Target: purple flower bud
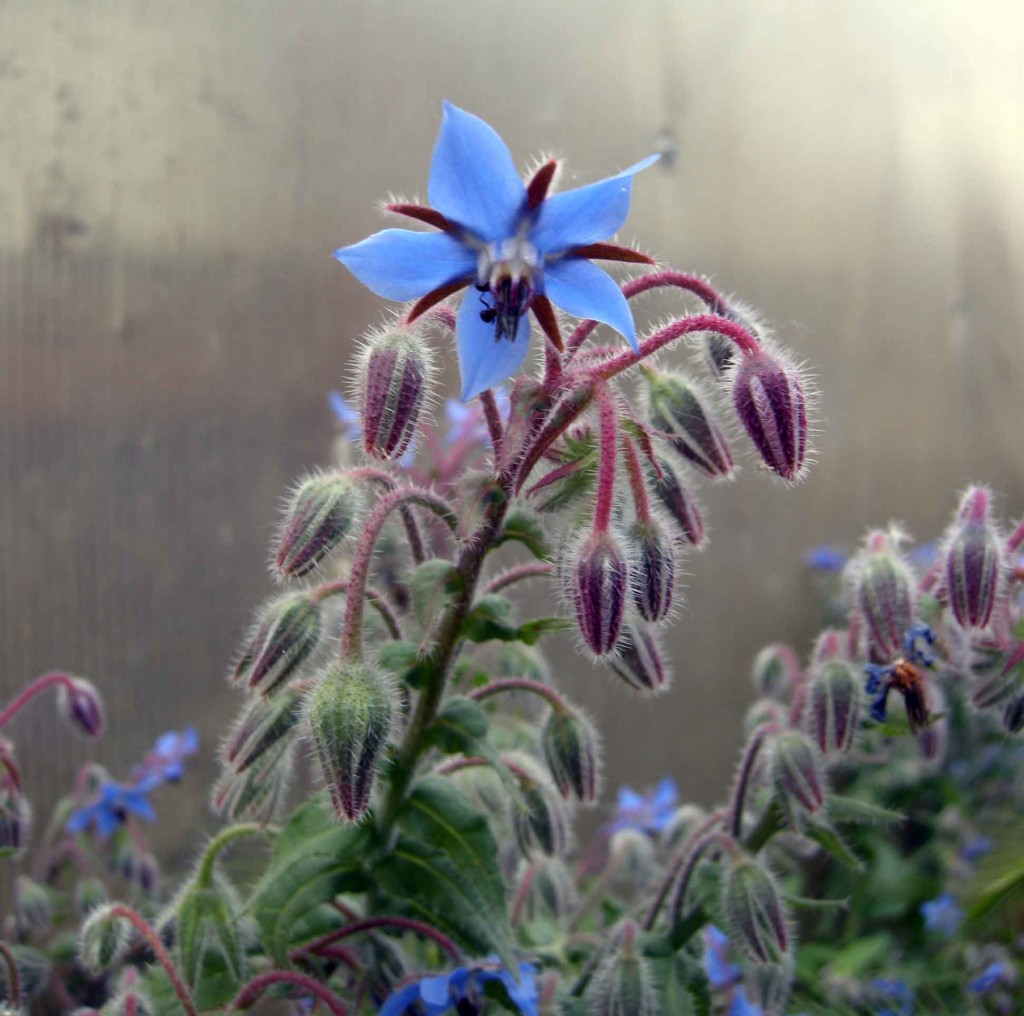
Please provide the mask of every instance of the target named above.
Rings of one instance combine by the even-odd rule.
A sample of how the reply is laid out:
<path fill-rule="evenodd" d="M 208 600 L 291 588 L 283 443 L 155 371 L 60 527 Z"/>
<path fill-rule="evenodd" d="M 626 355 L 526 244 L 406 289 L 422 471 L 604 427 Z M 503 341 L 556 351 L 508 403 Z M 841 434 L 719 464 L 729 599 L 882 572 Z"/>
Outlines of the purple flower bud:
<path fill-rule="evenodd" d="M 788 918 L 774 877 L 755 859 L 743 857 L 727 865 L 722 884 L 722 911 L 727 923 L 730 940 L 741 946 L 752 962 L 763 964 L 781 964 L 789 952 Z"/>
<path fill-rule="evenodd" d="M 634 603 L 639 614 L 647 621 L 656 622 L 665 618 L 671 607 L 675 583 L 675 550 L 672 539 L 658 522 L 652 519 L 645 522 L 637 521 L 627 532 L 627 546 L 631 564 L 630 572 L 632 580 Z"/>
<path fill-rule="evenodd" d="M 786 726 L 788 721 L 788 708 L 775 699 L 764 697 L 756 700 L 749 707 L 743 721 L 743 729 L 745 736 L 749 737 L 762 726 L 772 724 L 782 728 Z"/>
<path fill-rule="evenodd" d="M 113 904 L 94 909 L 82 926 L 79 937 L 79 957 L 83 967 L 90 973 L 98 976 L 112 968 L 123 956 L 130 940 L 130 926 L 128 920 L 113 912 Z"/>
<path fill-rule="evenodd" d="M 646 375 L 648 383 L 648 417 L 653 427 L 664 435 L 670 447 L 704 474 L 713 478 L 726 477 L 733 472 L 734 462 L 725 434 L 710 406 L 710 402 L 695 383 L 681 373 L 648 371 Z"/>
<path fill-rule="evenodd" d="M 648 964 L 642 955 L 638 941 L 639 929 L 633 921 L 625 921 L 615 932 L 613 942 L 614 951 L 606 962 L 596 972 L 586 993 L 587 1012 L 594 1016 L 657 1016 L 659 1009 Z"/>
<path fill-rule="evenodd" d="M 569 593 L 581 635 L 592 652 L 600 657 L 613 651 L 621 633 L 629 583 L 629 570 L 625 554 L 617 540 L 609 533 L 593 532 L 579 547 L 566 572 L 570 584 Z"/>
<path fill-rule="evenodd" d="M 1019 733 L 1024 727 L 1024 695 L 1015 695 L 1006 704 L 1003 714 L 1003 726 L 1006 731 L 1013 734 Z"/>
<path fill-rule="evenodd" d="M 382 756 L 390 738 L 395 714 L 395 695 L 385 674 L 359 662 L 348 661 L 331 667 L 320 676 L 306 700 L 306 714 L 316 757 L 339 819 L 357 821 L 366 813 Z"/>
<path fill-rule="evenodd" d="M 733 376 L 732 400 L 735 411 L 766 466 L 785 480 L 792 482 L 800 479 L 805 469 L 808 437 L 808 424 L 805 389 L 799 373 L 795 367 L 762 348 L 758 353 L 742 356 Z"/>
<path fill-rule="evenodd" d="M 825 801 L 825 781 L 819 754 L 805 735 L 797 731 L 785 731 L 774 739 L 770 764 L 771 779 L 786 811 L 795 824 L 800 824 L 804 815 L 817 813 L 823 808 Z"/>
<path fill-rule="evenodd" d="M 318 645 L 321 629 L 320 606 L 307 594 L 298 594 L 273 600 L 262 608 L 256 625 L 232 677 L 236 682 L 246 676 L 248 688 L 268 695 L 293 676 Z"/>
<path fill-rule="evenodd" d="M 727 376 L 739 353 L 731 339 L 717 332 L 705 332 L 703 336 L 703 360 L 716 381 L 723 381 Z"/>
<path fill-rule="evenodd" d="M 2 770 L 0 770 L 0 859 L 19 857 L 27 844 L 31 818 L 30 806 L 18 787 L 11 782 L 2 780 Z"/>
<path fill-rule="evenodd" d="M 211 791 L 211 805 L 214 812 L 230 822 L 255 822 L 266 825 L 275 819 L 281 807 L 291 772 L 294 752 L 289 742 L 282 742 L 268 751 L 253 765 L 240 774 L 228 768 L 224 770 Z"/>
<path fill-rule="evenodd" d="M 290 497 L 278 537 L 274 557 L 277 571 L 282 578 L 297 578 L 307 575 L 351 533 L 361 506 L 359 494 L 354 483 L 344 473 L 317 473 L 301 480 Z"/>
<path fill-rule="evenodd" d="M 284 739 L 294 734 L 301 716 L 301 689 L 294 687 L 289 687 L 272 696 L 260 697 L 251 702 L 239 717 L 224 748 L 224 762 L 232 767 L 237 774 L 243 772 Z"/>
<path fill-rule="evenodd" d="M 72 677 L 70 686 L 61 684 L 58 695 L 58 707 L 65 722 L 73 729 L 90 738 L 97 738 L 101 736 L 105 727 L 102 701 L 94 686 L 88 680 Z"/>
<path fill-rule="evenodd" d="M 433 367 L 429 349 L 416 332 L 396 327 L 390 327 L 369 337 L 362 351 L 359 373 L 361 379 L 362 413 L 365 450 L 375 458 L 385 460 L 400 458 L 407 449 L 414 435 L 420 414 L 433 374 Z"/>
<path fill-rule="evenodd" d="M 661 472 L 660 478 L 652 468 L 649 472 L 649 479 L 652 492 L 676 524 L 682 541 L 700 550 L 705 544 L 705 528 L 699 507 L 691 491 L 684 483 L 678 470 L 663 458 L 658 458 L 658 465 Z"/>
<path fill-rule="evenodd" d="M 827 662 L 846 657 L 846 649 L 848 641 L 848 633 L 835 629 L 826 629 L 820 633 L 815 642 L 811 655 L 811 666 L 815 669 L 822 667 Z"/>
<path fill-rule="evenodd" d="M 541 736 L 542 752 L 553 782 L 564 798 L 573 795 L 581 802 L 591 804 L 596 801 L 600 761 L 600 746 L 598 736 L 592 724 L 576 710 L 552 709 Z"/>
<path fill-rule="evenodd" d="M 640 621 L 631 621 L 624 625 L 622 634 L 615 648 L 615 653 L 607 658 L 607 662 L 612 671 L 634 690 L 651 696 L 658 695 L 668 690 L 671 682 L 671 673 L 665 660 L 653 627 Z"/>
<path fill-rule="evenodd" d="M 817 669 L 809 686 L 805 726 L 821 752 L 826 754 L 846 753 L 852 745 L 859 721 L 860 707 L 860 683 L 858 675 L 849 663 L 841 659 L 834 659 Z"/>
<path fill-rule="evenodd" d="M 513 809 L 513 824 L 516 837 L 523 855 L 530 857 L 536 849 L 548 856 L 562 856 L 568 847 L 569 828 L 565 805 L 552 786 L 543 778 L 534 779 L 524 772 L 519 772 L 522 804 Z"/>
<path fill-rule="evenodd" d="M 783 644 L 772 644 L 762 649 L 755 658 L 752 670 L 752 676 L 755 689 L 759 695 L 773 698 L 784 702 L 792 693 L 801 678 L 801 670 L 797 654 L 790 646 Z"/>
<path fill-rule="evenodd" d="M 854 558 L 852 574 L 853 604 L 863 620 L 869 658 L 885 664 L 900 656 L 905 632 L 913 625 L 916 611 L 916 587 L 913 572 L 898 550 L 898 535 L 875 532 L 868 535 L 865 548 Z"/>
<path fill-rule="evenodd" d="M 964 494 L 956 517 L 947 534 L 943 558 L 944 583 L 954 617 L 963 629 L 984 628 L 989 624 L 994 606 L 1003 588 L 1007 557 L 1003 539 L 991 517 L 989 492 L 983 487 L 971 487 Z"/>

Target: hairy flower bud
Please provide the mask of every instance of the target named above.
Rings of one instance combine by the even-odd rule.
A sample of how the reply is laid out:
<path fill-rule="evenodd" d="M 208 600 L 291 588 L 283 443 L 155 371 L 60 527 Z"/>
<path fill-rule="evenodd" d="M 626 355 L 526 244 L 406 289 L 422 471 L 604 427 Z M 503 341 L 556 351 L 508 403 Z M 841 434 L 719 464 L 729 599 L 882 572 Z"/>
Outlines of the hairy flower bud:
<path fill-rule="evenodd" d="M 586 644 L 595 655 L 602 656 L 612 652 L 621 633 L 629 583 L 629 570 L 624 552 L 616 539 L 609 533 L 593 532 L 578 548 L 567 569 L 569 596 L 574 609 L 579 629 Z"/>
<path fill-rule="evenodd" d="M 648 476 L 651 490 L 664 509 L 675 523 L 682 541 L 698 549 L 705 545 L 705 527 L 699 507 L 692 492 L 682 479 L 678 470 L 666 460 L 660 457 L 657 461 L 660 474 L 652 468 Z"/>
<path fill-rule="evenodd" d="M 236 773 L 229 768 L 222 772 L 211 793 L 211 805 L 215 813 L 232 822 L 255 822 L 265 825 L 274 820 L 280 808 L 291 772 L 294 752 L 290 743 L 282 741 L 242 773 Z"/>
<path fill-rule="evenodd" d="M 726 378 L 738 355 L 738 351 L 732 340 L 717 332 L 707 332 L 702 334 L 703 344 L 703 360 L 717 382 Z"/>
<path fill-rule="evenodd" d="M 722 886 L 722 910 L 727 922 L 730 940 L 741 946 L 752 962 L 764 964 L 780 964 L 789 952 L 789 933 L 787 916 L 781 896 L 773 876 L 755 858 L 743 857 L 729 864 L 724 874 Z"/>
<path fill-rule="evenodd" d="M 48 887 L 25 876 L 19 876 L 15 883 L 15 912 L 19 926 L 30 933 L 44 931 L 51 926 L 53 915 L 53 905 L 50 891 Z"/>
<path fill-rule="evenodd" d="M 349 661 L 330 667 L 320 676 L 306 700 L 306 714 L 317 758 L 338 818 L 358 821 L 369 807 L 371 792 L 384 750 L 390 737 L 395 711 L 394 693 L 384 674 L 363 663 Z"/>
<path fill-rule="evenodd" d="M 786 811 L 795 823 L 799 823 L 804 814 L 815 814 L 823 808 L 825 801 L 825 781 L 819 754 L 805 735 L 797 731 L 786 731 L 775 737 L 772 749 L 770 768 L 771 779 Z"/>
<path fill-rule="evenodd" d="M 302 705 L 302 694 L 300 688 L 288 687 L 273 696 L 261 697 L 252 701 L 240 716 L 224 748 L 224 761 L 240 774 L 283 739 L 288 738 L 294 733 L 301 717 Z"/>
<path fill-rule="evenodd" d="M 627 542 L 631 564 L 630 573 L 632 581 L 634 603 L 639 614 L 647 621 L 656 622 L 665 618 L 671 608 L 675 582 L 675 549 L 672 538 L 655 519 L 645 521 L 637 521 L 628 529 Z"/>
<path fill-rule="evenodd" d="M 176 901 L 176 942 L 180 970 L 187 984 L 194 987 L 200 982 L 205 955 L 212 954 L 218 956 L 234 980 L 243 978 L 244 956 L 237 928 L 237 918 L 231 901 L 218 878 L 214 878 L 206 885 L 196 881 L 189 885 Z"/>
<path fill-rule="evenodd" d="M 651 372 L 647 373 L 648 417 L 653 427 L 662 433 L 673 450 L 707 476 L 717 478 L 730 475 L 734 467 L 733 457 L 724 432 L 710 406 L 709 401 L 696 384 L 684 375 L 674 372 Z"/>
<path fill-rule="evenodd" d="M 732 402 L 737 415 L 765 465 L 783 479 L 791 482 L 800 479 L 805 469 L 808 438 L 807 401 L 801 376 L 795 367 L 762 348 L 754 354 L 741 356 L 732 377 Z"/>
<path fill-rule="evenodd" d="M 1002 719 L 1004 728 L 1008 733 L 1017 734 L 1024 728 L 1024 695 L 1020 694 L 1012 697 L 1005 705 Z"/>
<path fill-rule="evenodd" d="M 589 804 L 596 802 L 599 770 L 600 748 L 598 736 L 595 729 L 588 719 L 575 710 L 553 709 L 550 714 L 543 730 L 541 740 L 542 751 L 551 777 L 563 797 L 569 797 L 571 793 L 581 802 Z"/>
<path fill-rule="evenodd" d="M 80 678 L 72 678 L 70 685 L 60 684 L 58 696 L 58 706 L 63 719 L 72 729 L 90 738 L 97 738 L 101 736 L 105 727 L 102 701 L 95 687 L 87 680 Z"/>
<path fill-rule="evenodd" d="M 390 327 L 370 335 L 362 350 L 359 371 L 361 383 L 362 418 L 365 449 L 374 458 L 385 460 L 397 459 L 405 453 L 414 435 L 433 373 L 430 351 L 417 332 L 397 327 Z"/>
<path fill-rule="evenodd" d="M 232 676 L 236 681 L 246 676 L 249 689 L 258 690 L 264 695 L 270 694 L 293 675 L 317 646 L 321 631 L 321 614 L 319 605 L 307 594 L 298 594 L 278 598 L 263 607 L 254 631 Z"/>
<path fill-rule="evenodd" d="M 788 699 L 801 677 L 801 670 L 796 652 L 790 646 L 783 644 L 772 644 L 761 649 L 755 658 L 752 669 L 752 678 L 756 692 L 761 696 L 765 696 L 781 701 Z"/>
<path fill-rule="evenodd" d="M 578 895 L 572 874 L 562 859 L 556 857 L 532 858 L 525 866 L 518 882 L 529 920 L 548 915 L 560 919 L 570 914 L 578 903 Z"/>
<path fill-rule="evenodd" d="M 99 878 L 83 878 L 78 881 L 75 887 L 74 898 L 76 911 L 85 918 L 95 909 L 108 903 L 109 897 L 104 883 Z"/>
<path fill-rule="evenodd" d="M 128 945 L 131 931 L 129 921 L 115 913 L 113 904 L 94 909 L 82 926 L 79 936 L 79 956 L 83 967 L 93 975 L 99 975 L 109 970 L 121 959 Z"/>
<path fill-rule="evenodd" d="M 904 635 L 914 622 L 916 607 L 915 579 L 911 569 L 898 550 L 898 535 L 875 531 L 868 536 L 864 550 L 854 559 L 852 573 L 852 600 L 864 622 L 869 657 L 880 662 L 887 663 L 897 658 L 901 653 Z"/>
<path fill-rule="evenodd" d="M 568 820 L 565 806 L 554 789 L 544 779 L 520 778 L 522 805 L 513 810 L 514 831 L 523 855 L 530 856 L 536 849 L 548 856 L 561 856 L 566 850 L 568 843 Z"/>
<path fill-rule="evenodd" d="M 846 753 L 852 745 L 859 721 L 860 707 L 860 682 L 854 668 L 846 660 L 834 659 L 820 667 L 813 676 L 808 691 L 805 725 L 821 752 L 826 754 Z"/>
<path fill-rule="evenodd" d="M 820 633 L 815 642 L 811 655 L 811 668 L 819 668 L 828 662 L 841 658 L 845 658 L 847 654 L 848 632 L 832 629 L 826 629 Z"/>
<path fill-rule="evenodd" d="M 768 724 L 772 724 L 782 728 L 787 725 L 787 718 L 788 708 L 775 699 L 764 697 L 754 700 L 747 711 L 743 720 L 743 731 L 746 737 L 752 736 L 759 728 Z"/>
<path fill-rule="evenodd" d="M 0 859 L 18 857 L 26 846 L 31 819 L 31 810 L 27 800 L 13 783 L 4 783 L 0 778 Z"/>
<path fill-rule="evenodd" d="M 612 671 L 630 687 L 639 692 L 650 695 L 658 695 L 668 690 L 671 682 L 671 674 L 655 633 L 654 628 L 640 621 L 631 621 L 624 625 L 622 634 L 615 648 L 615 653 L 607 658 L 607 662 Z"/>
<path fill-rule="evenodd" d="M 595 974 L 586 994 L 587 1009 L 591 1016 L 657 1016 L 659 1010 L 649 968 L 641 953 L 638 940 L 639 930 L 635 922 L 627 921 L 616 931 L 614 938 L 614 952 Z"/>
<path fill-rule="evenodd" d="M 275 566 L 280 577 L 297 578 L 307 575 L 352 532 L 361 507 L 361 499 L 355 484 L 342 472 L 315 473 L 301 480 L 291 495 L 285 510 L 274 553 Z"/>
<path fill-rule="evenodd" d="M 971 487 L 964 493 L 956 518 L 947 533 L 943 559 L 943 578 L 951 609 L 958 624 L 965 629 L 984 628 L 989 624 L 994 606 L 1002 590 L 1007 560 L 1002 537 L 992 519 L 989 492 L 983 487 Z"/>

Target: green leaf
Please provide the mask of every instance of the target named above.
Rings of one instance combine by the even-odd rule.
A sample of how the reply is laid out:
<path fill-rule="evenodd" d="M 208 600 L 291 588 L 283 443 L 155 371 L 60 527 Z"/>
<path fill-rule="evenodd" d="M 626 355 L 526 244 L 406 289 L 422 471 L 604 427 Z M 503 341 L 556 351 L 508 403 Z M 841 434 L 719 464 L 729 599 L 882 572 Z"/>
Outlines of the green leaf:
<path fill-rule="evenodd" d="M 879 934 L 859 939 L 835 954 L 828 965 L 830 972 L 837 977 L 856 979 L 879 964 L 888 961 L 893 944 L 888 935 Z"/>
<path fill-rule="evenodd" d="M 435 559 L 424 562 L 414 569 L 409 584 L 413 612 L 422 627 L 427 628 L 432 620 L 438 615 L 459 592 L 462 586 L 463 580 L 453 563 L 445 560 Z"/>
<path fill-rule="evenodd" d="M 187 983 L 194 988 L 199 982 L 205 957 L 210 953 L 219 953 L 222 957 L 225 969 L 237 985 L 241 981 L 244 971 L 244 960 L 241 946 L 237 933 L 237 923 L 228 902 L 216 886 L 205 888 L 192 884 L 181 897 L 177 909 L 177 947 L 182 973 Z"/>
<path fill-rule="evenodd" d="M 397 672 L 402 672 L 416 665 L 419 655 L 419 648 L 416 643 L 401 641 L 389 641 L 383 643 L 378 649 L 377 655 L 378 661 L 383 668 Z"/>
<path fill-rule="evenodd" d="M 905 817 L 901 812 L 845 795 L 832 794 L 828 796 L 827 807 L 830 819 L 840 822 L 863 823 L 894 824 L 905 821 Z"/>
<path fill-rule="evenodd" d="M 674 1016 L 710 1016 L 710 996 L 708 992 L 706 976 L 689 962 L 684 954 L 679 952 L 666 956 L 660 956 L 649 960 L 656 990 L 661 1002 L 659 1011 Z"/>
<path fill-rule="evenodd" d="M 514 509 L 508 513 L 501 532 L 492 545 L 495 548 L 505 542 L 514 541 L 523 544 L 535 558 L 549 562 L 553 556 L 553 552 L 539 521 L 533 513 L 520 509 Z"/>
<path fill-rule="evenodd" d="M 864 865 L 835 830 L 823 823 L 808 823 L 803 834 L 816 842 L 838 861 L 854 870 L 859 872 L 864 870 Z"/>
<path fill-rule="evenodd" d="M 442 777 L 427 776 L 417 783 L 397 818 L 399 837 L 391 854 L 373 868 L 376 885 L 392 897 L 392 904 L 412 916 L 428 922 L 452 937 L 474 956 L 495 952 L 509 968 L 514 969 L 515 959 L 506 909 L 504 881 L 498 864 L 497 845 L 486 820 L 464 793 Z"/>
<path fill-rule="evenodd" d="M 295 813 L 278 838 L 271 864 L 250 901 L 265 949 L 280 966 L 287 966 L 289 949 L 313 938 L 323 923 L 318 911 L 342 892 L 357 891 L 366 887 L 364 864 L 369 844 L 369 834 L 365 826 L 338 825 L 326 806 L 325 794 L 313 798 Z"/>
<path fill-rule="evenodd" d="M 516 636 L 517 640 L 529 645 L 533 645 L 544 635 L 569 631 L 573 629 L 573 625 L 568 619 L 557 617 L 545 617 L 529 621 L 520 626 Z"/>
<path fill-rule="evenodd" d="M 849 909 L 850 901 L 849 897 L 840 899 L 824 898 L 816 898 L 786 895 L 785 900 L 792 908 L 801 910 L 814 911 L 845 910 Z"/>
<path fill-rule="evenodd" d="M 1015 901 L 1024 891 L 1024 860 L 987 882 L 968 909 L 967 914 L 969 921 L 976 922 L 994 910 Z"/>
<path fill-rule="evenodd" d="M 239 989 L 238 981 L 228 972 L 221 954 L 207 951 L 192 996 L 198 1011 L 203 1012 L 223 1008 L 235 997 Z M 140 987 L 152 1005 L 155 1016 L 181 1016 L 182 1007 L 163 967 L 154 963 L 140 980 Z"/>

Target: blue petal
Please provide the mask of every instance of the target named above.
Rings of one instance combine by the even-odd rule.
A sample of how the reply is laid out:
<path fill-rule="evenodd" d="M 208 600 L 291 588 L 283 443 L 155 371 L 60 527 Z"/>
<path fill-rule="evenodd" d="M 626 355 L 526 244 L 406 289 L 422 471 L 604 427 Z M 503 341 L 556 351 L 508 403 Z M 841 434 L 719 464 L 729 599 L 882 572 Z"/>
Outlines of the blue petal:
<path fill-rule="evenodd" d="M 451 1002 L 450 993 L 450 982 L 452 975 L 448 974 L 423 978 L 419 983 L 419 997 L 429 1006 L 447 1008 Z"/>
<path fill-rule="evenodd" d="M 98 834 L 102 839 L 106 839 L 115 831 L 119 828 L 122 823 L 120 816 L 107 808 L 100 807 L 95 814 Z"/>
<path fill-rule="evenodd" d="M 530 233 L 530 239 L 539 250 L 549 254 L 607 239 L 616 233 L 624 223 L 629 213 L 633 175 L 654 163 L 660 156 L 653 155 L 616 175 L 593 184 L 552 196 L 542 203 L 536 223 Z"/>
<path fill-rule="evenodd" d="M 475 273 L 478 254 L 447 233 L 430 233 L 388 228 L 358 243 L 337 250 L 333 256 L 348 268 L 368 288 L 385 299 L 400 301 L 416 299 L 441 286 Z"/>
<path fill-rule="evenodd" d="M 509 150 L 498 134 L 482 120 L 446 101 L 441 129 L 433 155 L 428 186 L 430 204 L 448 218 L 488 242 L 511 235 L 525 201 L 525 188 L 517 172 Z"/>
<path fill-rule="evenodd" d="M 629 306 L 619 287 L 609 275 L 586 259 L 568 257 L 546 265 L 544 272 L 544 289 L 552 302 L 569 314 L 582 319 L 589 318 L 608 324 L 624 336 L 635 351 L 639 350 L 635 326 Z"/>
<path fill-rule="evenodd" d="M 621 787 L 618 792 L 617 803 L 618 810 L 636 810 L 646 806 L 646 799 L 631 787 Z"/>
<path fill-rule="evenodd" d="M 481 305 L 473 291 L 463 299 L 457 321 L 457 343 L 462 383 L 462 400 L 467 401 L 489 388 L 495 387 L 519 371 L 529 350 L 530 326 L 529 317 L 526 313 L 521 317 L 514 342 L 505 338 L 495 341 L 495 325 L 486 323 L 480 319 Z"/>
<path fill-rule="evenodd" d="M 419 982 L 414 982 L 405 986 L 394 993 L 386 1000 L 378 1016 L 404 1016 L 407 1010 L 419 997 Z"/>
<path fill-rule="evenodd" d="M 97 805 L 89 805 L 78 810 L 72 814 L 65 827 L 68 832 L 80 832 L 87 828 L 96 813 L 97 809 Z"/>
<path fill-rule="evenodd" d="M 652 804 L 656 809 L 661 810 L 668 808 L 674 808 L 678 801 L 678 789 L 674 781 L 670 778 L 665 777 L 660 781 L 653 795 Z"/>

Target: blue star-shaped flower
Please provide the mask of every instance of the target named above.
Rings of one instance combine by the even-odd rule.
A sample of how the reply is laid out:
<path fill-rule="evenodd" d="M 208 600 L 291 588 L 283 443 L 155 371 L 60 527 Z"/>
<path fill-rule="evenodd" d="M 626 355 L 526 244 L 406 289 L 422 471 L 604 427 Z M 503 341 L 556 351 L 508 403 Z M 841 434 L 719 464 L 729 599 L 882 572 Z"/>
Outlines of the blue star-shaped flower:
<path fill-rule="evenodd" d="M 125 786 L 109 780 L 100 786 L 97 796 L 88 804 L 73 812 L 65 828 L 70 832 L 81 832 L 93 825 L 101 838 L 106 839 L 126 822 L 129 814 L 133 814 L 152 822 L 157 816 L 146 795 L 156 786 L 156 782 L 150 781 L 135 786 Z"/>
<path fill-rule="evenodd" d="M 661 832 L 670 825 L 677 809 L 679 797 L 678 788 L 671 778 L 662 779 L 650 795 L 643 795 L 628 787 L 619 788 L 616 812 L 606 829 L 610 834 L 629 828 L 651 834 Z"/>
<path fill-rule="evenodd" d="M 518 967 L 519 979 L 518 984 L 511 972 L 495 960 L 488 960 L 483 964 L 471 967 L 460 967 L 448 973 L 432 977 L 426 977 L 406 985 L 386 999 L 379 1016 L 442 1016 L 457 1007 L 464 1001 L 478 1010 L 483 997 L 483 985 L 488 981 L 497 981 L 504 985 L 509 997 L 522 1016 L 538 1016 L 538 990 L 536 982 L 536 969 L 531 963 L 521 962 Z"/>
<path fill-rule="evenodd" d="M 926 704 L 920 691 L 919 682 L 908 682 L 907 678 L 915 673 L 917 668 L 929 668 L 935 665 L 937 657 L 931 649 L 937 637 L 928 626 L 921 622 L 914 622 L 903 636 L 903 658 L 885 666 L 869 663 L 864 666 L 867 676 L 865 690 L 872 698 L 869 709 L 870 717 L 878 723 L 885 722 L 887 715 L 887 702 L 890 689 L 897 688 L 904 696 L 912 729 L 926 725 L 928 718 Z"/>
<path fill-rule="evenodd" d="M 922 904 L 920 909 L 927 929 L 948 937 L 955 935 L 963 919 L 963 911 L 955 902 L 949 893 L 943 893 L 935 899 Z"/>
<path fill-rule="evenodd" d="M 990 964 L 974 979 L 968 983 L 966 990 L 973 994 L 986 994 L 1002 982 L 1007 977 L 1007 967 L 1005 963 L 997 961 Z"/>
<path fill-rule="evenodd" d="M 160 735 L 154 747 L 133 774 L 137 783 L 154 780 L 154 786 L 161 782 L 177 782 L 184 774 L 184 759 L 198 751 L 198 735 L 194 728 L 189 727 L 182 731 L 170 731 Z"/>
<path fill-rule="evenodd" d="M 618 285 L 591 258 L 653 263 L 640 253 L 603 242 L 620 230 L 629 212 L 632 177 L 658 159 L 654 155 L 601 182 L 547 197 L 558 164 L 548 161 L 525 186 L 503 140 L 485 121 L 447 102 L 431 166 L 427 191 L 432 207 L 394 203 L 387 208 L 440 228 L 436 234 L 390 228 L 335 252 L 335 257 L 378 296 L 397 301 L 417 300 L 409 319 L 472 283 L 478 292 L 463 299 L 457 318 L 456 334 L 462 379 L 462 398 L 466 401 L 516 373 L 527 356 L 530 329 L 528 313 L 531 309 L 553 342 L 560 343 L 552 303 L 574 317 L 597 319 L 618 331 L 637 349 L 636 329 L 629 306 Z"/>

